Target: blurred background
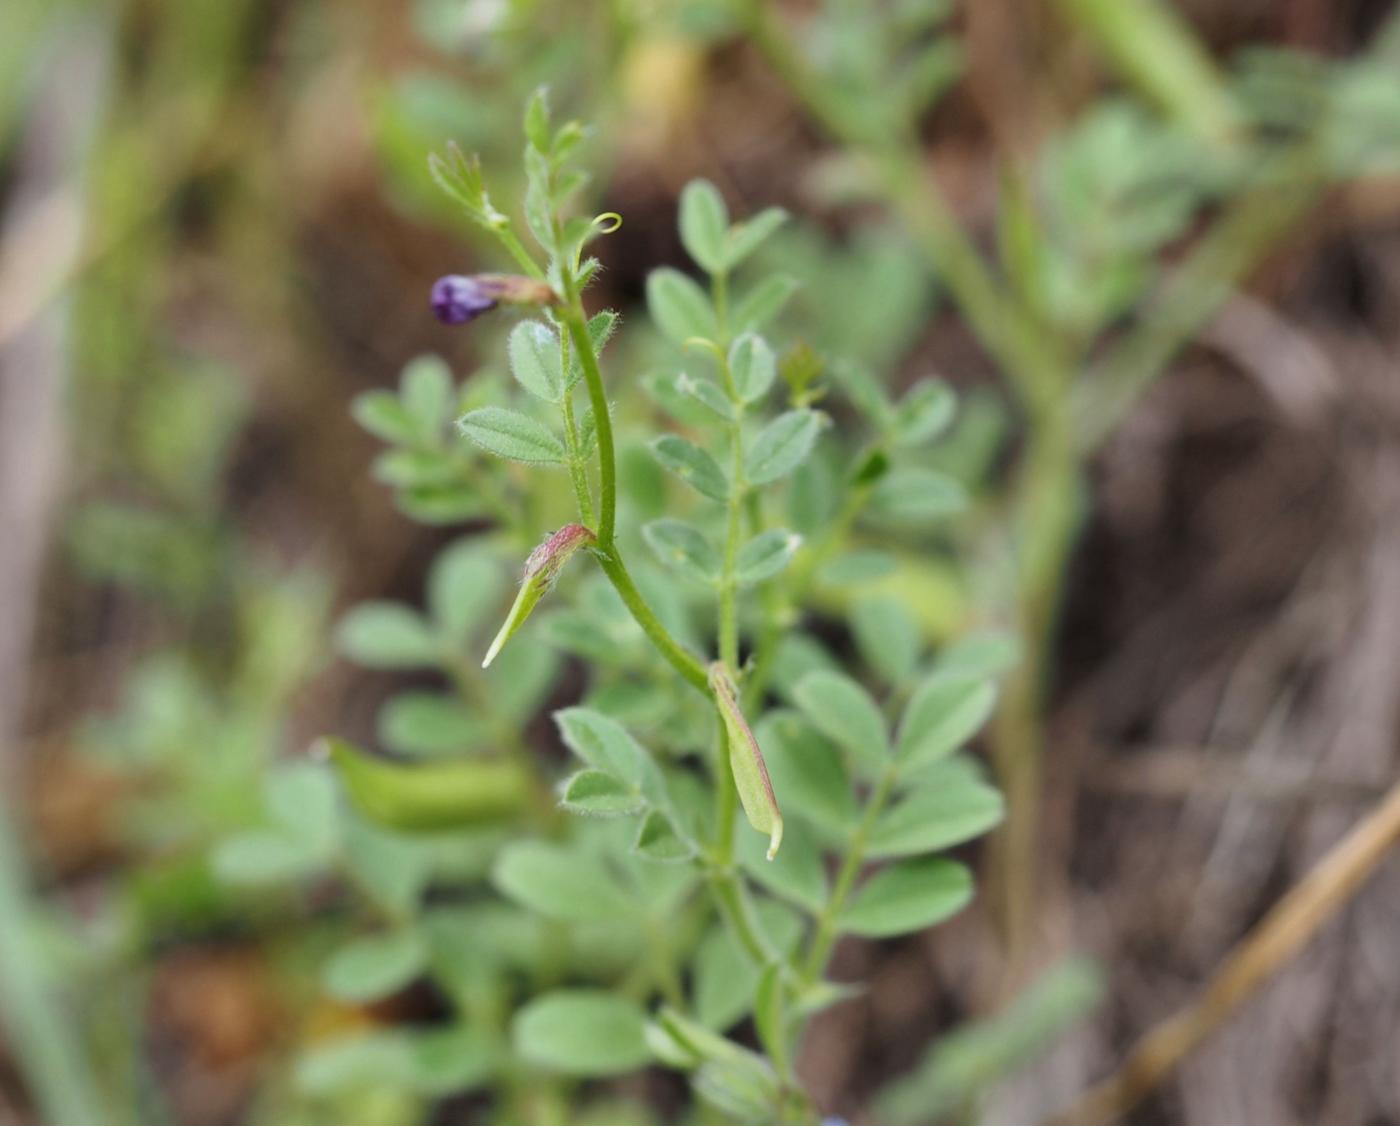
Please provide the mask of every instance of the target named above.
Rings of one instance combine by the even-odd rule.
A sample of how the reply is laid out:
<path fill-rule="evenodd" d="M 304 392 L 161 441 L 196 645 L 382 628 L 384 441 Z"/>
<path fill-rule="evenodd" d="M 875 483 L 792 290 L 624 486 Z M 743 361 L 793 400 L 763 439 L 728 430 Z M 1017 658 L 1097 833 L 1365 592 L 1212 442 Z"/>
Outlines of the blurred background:
<path fill-rule="evenodd" d="M 1024 442 L 1025 416 L 903 213 L 871 190 L 857 130 L 833 129 L 723 2 L 640 0 L 247 0 L 4 0 L 0 17 L 0 786 L 6 813 L 1 990 L 0 1123 L 40 1122 L 14 1046 L 46 1067 L 45 1009 L 60 1004 L 78 1031 L 117 1123 L 470 1122 L 481 1110 L 467 1099 L 308 1108 L 288 1061 L 330 1030 L 393 1022 L 432 1003 L 410 991 L 378 1005 L 350 1006 L 320 992 L 315 962 L 346 918 L 342 896 L 322 883 L 254 895 L 232 869 L 291 861 L 225 846 L 263 821 L 264 780 L 329 730 L 374 737 L 376 711 L 394 680 L 335 657 L 335 616 L 367 597 L 419 602 L 430 559 L 481 521 L 402 490 L 350 413 L 355 395 L 394 385 L 408 360 L 436 352 L 462 377 L 501 354 L 496 338 L 438 326 L 425 301 L 434 277 L 503 266 L 430 180 L 425 157 L 451 140 L 481 155 L 497 203 L 519 198 L 520 110 L 530 91 L 547 82 L 558 114 L 593 122 L 591 203 L 624 216 L 589 301 L 641 324 L 646 272 L 684 260 L 673 220 L 678 190 L 695 175 L 713 179 L 740 216 L 778 203 L 797 218 L 768 254 L 803 284 L 789 317 L 804 339 L 862 356 L 893 390 L 935 371 L 961 392 L 960 458 L 981 495 L 979 539 L 996 539 L 997 493 Z M 1008 200 L 1025 194 L 1060 262 L 1055 323 L 1110 343 L 1131 309 L 1166 326 L 1165 371 L 1130 394 L 1084 470 L 1084 504 L 1046 649 L 1034 863 L 1033 965 L 1070 951 L 1095 958 L 1107 989 L 1098 1008 L 1001 1092 L 993 1122 L 1032 1122 L 1111 1069 L 1140 1034 L 1196 994 L 1228 950 L 1393 785 L 1400 742 L 1400 23 L 1378 0 L 1185 0 L 1175 5 L 997 0 L 941 5 L 794 2 L 770 6 L 851 105 L 874 93 L 913 9 L 931 34 L 912 135 L 919 159 L 976 245 L 1006 254 Z M 1400 861 L 1392 860 L 1242 1012 L 1169 1078 L 1131 1122 L 1400 1124 Z M 927 1037 L 982 1007 L 995 960 L 983 907 L 918 940 L 842 948 L 839 976 L 869 981 L 869 994 L 818 1021 L 801 1065 L 821 1102 L 862 1123 L 873 1092 L 913 1063 Z M 1271 182 L 1289 201 L 1281 220 L 1242 182 L 1258 150 L 1213 136 L 1222 120 L 1194 66 L 1223 92 L 1254 137 L 1309 150 Z M 1219 225 L 1278 218 L 1217 247 L 1191 292 L 1239 279 L 1192 316 L 1147 298 Z M 977 585 L 950 562 L 927 589 L 927 630 L 948 638 L 971 616 Z M 21 932 L 42 952 L 55 992 L 26 988 Z M 1161 69 L 1182 41 L 1199 46 L 1175 81 Z"/>

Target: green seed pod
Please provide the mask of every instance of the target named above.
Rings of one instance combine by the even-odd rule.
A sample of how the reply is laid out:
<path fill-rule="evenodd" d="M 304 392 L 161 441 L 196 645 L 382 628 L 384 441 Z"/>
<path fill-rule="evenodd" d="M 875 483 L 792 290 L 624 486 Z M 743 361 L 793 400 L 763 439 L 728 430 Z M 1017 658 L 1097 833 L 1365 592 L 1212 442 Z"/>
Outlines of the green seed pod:
<path fill-rule="evenodd" d="M 780 847 L 783 834 L 783 821 L 760 748 L 740 708 L 734 683 L 721 661 L 710 665 L 708 679 L 725 731 L 730 766 L 744 811 L 750 823 L 756 830 L 768 834 L 770 839 L 767 857 L 771 861 Z"/>
<path fill-rule="evenodd" d="M 479 759 L 422 763 L 392 761 L 375 757 L 342 740 L 329 737 L 321 742 L 356 809 L 370 820 L 392 829 L 407 832 L 436 832 L 473 827 L 512 819 L 530 805 L 532 781 L 526 766 L 508 759 Z"/>

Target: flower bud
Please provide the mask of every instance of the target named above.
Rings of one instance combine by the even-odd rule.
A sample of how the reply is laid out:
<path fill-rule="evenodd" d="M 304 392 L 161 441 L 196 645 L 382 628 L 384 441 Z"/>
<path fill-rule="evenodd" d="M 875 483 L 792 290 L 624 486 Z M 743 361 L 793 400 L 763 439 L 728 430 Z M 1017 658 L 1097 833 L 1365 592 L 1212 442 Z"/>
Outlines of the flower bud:
<path fill-rule="evenodd" d="M 596 535 L 585 526 L 575 523 L 566 525 L 554 533 L 531 553 L 526 561 L 521 588 L 502 627 L 493 641 L 481 665 L 488 667 L 509 639 L 524 623 L 534 608 L 551 587 L 566 563 L 579 549 L 596 542 Z"/>
<path fill-rule="evenodd" d="M 480 274 L 471 276 L 448 275 L 438 279 L 431 290 L 431 303 L 434 313 L 442 323 L 450 325 L 464 324 L 502 303 L 522 305 L 545 305 L 558 303 L 558 296 L 545 282 L 524 276 L 499 274 Z"/>
<path fill-rule="evenodd" d="M 473 279 L 482 290 L 495 300 L 510 304 L 534 306 L 559 304 L 559 297 L 548 284 L 538 279 L 517 275 L 495 274 L 480 274 Z"/>
<path fill-rule="evenodd" d="M 465 323 L 496 307 L 497 299 L 473 277 L 457 275 L 448 275 L 436 280 L 431 291 L 431 303 L 433 311 L 439 321 L 448 325 L 457 325 Z"/>

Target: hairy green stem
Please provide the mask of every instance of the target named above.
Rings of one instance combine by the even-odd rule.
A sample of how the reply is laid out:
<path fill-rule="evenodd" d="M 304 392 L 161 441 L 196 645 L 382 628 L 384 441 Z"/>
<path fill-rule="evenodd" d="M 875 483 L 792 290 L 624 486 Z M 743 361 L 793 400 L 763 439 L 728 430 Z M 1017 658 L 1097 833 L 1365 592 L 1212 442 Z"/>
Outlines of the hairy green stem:
<path fill-rule="evenodd" d="M 576 285 L 570 276 L 566 282 L 565 306 L 560 314 L 580 359 L 595 419 L 599 453 L 599 521 L 596 530 L 598 563 L 649 640 L 684 679 L 708 698 L 710 693 L 707 671 L 697 658 L 677 642 L 646 603 L 622 561 L 615 541 L 616 483 L 615 452 L 611 424 L 601 373 L 587 333 L 586 317 Z M 707 879 L 725 922 L 750 958 L 761 966 L 774 957 L 756 924 L 746 890 L 732 867 L 732 843 L 737 793 L 725 756 L 728 749 L 722 745 L 714 776 L 718 795 L 716 856 L 707 868 Z"/>
<path fill-rule="evenodd" d="M 743 505 L 748 489 L 744 476 L 742 425 L 744 402 L 735 394 L 730 397 L 734 417 L 728 430 L 731 449 L 731 468 L 726 520 L 726 535 L 719 589 L 719 617 L 718 630 L 720 659 L 737 675 L 739 664 L 736 564 L 742 528 L 741 522 Z"/>
<path fill-rule="evenodd" d="M 712 274 L 712 294 L 720 338 L 716 343 L 715 356 L 732 415 L 728 431 L 731 448 L 730 488 L 726 503 L 726 536 L 718 598 L 717 638 L 720 659 L 737 679 L 739 668 L 737 589 L 734 577 L 740 531 L 741 504 L 744 496 L 742 420 L 745 405 L 738 392 L 727 357 L 727 275 L 722 271 Z M 720 724 L 719 751 L 715 765 L 716 805 L 716 857 L 719 864 L 727 869 L 732 857 L 734 827 L 737 815 L 737 789 L 728 760 L 730 750 L 724 727 Z"/>
<path fill-rule="evenodd" d="M 587 331 L 586 316 L 574 281 L 571 276 L 566 283 L 566 305 L 561 314 L 582 367 L 594 418 L 598 449 L 599 475 L 599 516 L 596 531 L 599 549 L 613 555 L 615 532 L 616 506 L 616 457 L 609 409 L 602 377 Z"/>
<path fill-rule="evenodd" d="M 738 638 L 737 589 L 734 572 L 740 536 L 740 525 L 741 510 L 738 502 L 732 497 L 728 509 L 726 538 L 719 595 L 719 650 L 721 660 L 734 672 L 738 672 L 739 649 Z M 738 443 L 737 437 L 735 443 L 737 449 Z"/>
<path fill-rule="evenodd" d="M 611 582 L 631 614 L 653 645 L 685 680 L 708 698 L 710 694 L 706 670 L 697 658 L 677 642 L 648 606 L 614 547 L 610 553 L 604 553 L 601 547 L 595 552 L 599 565 Z"/>
<path fill-rule="evenodd" d="M 721 271 L 711 275 L 712 287 L 712 296 L 719 333 L 718 343 L 722 349 L 727 349 L 730 342 L 728 324 L 728 277 L 726 272 Z"/>
<path fill-rule="evenodd" d="M 568 467 L 576 499 L 583 522 L 587 525 L 592 525 L 594 518 L 593 506 L 586 474 L 580 455 L 577 427 L 573 407 L 573 395 L 571 389 L 565 391 L 562 403 L 566 443 L 569 459 Z"/>
<path fill-rule="evenodd" d="M 706 671 L 701 662 L 674 638 L 647 604 L 621 559 L 615 539 L 616 502 L 616 467 L 614 439 L 603 380 L 587 331 L 586 318 L 574 278 L 568 276 L 566 282 L 566 303 L 560 314 L 579 357 L 593 410 L 599 457 L 599 511 L 595 554 L 602 569 L 649 640 L 684 679 L 704 695 L 710 695 Z"/>

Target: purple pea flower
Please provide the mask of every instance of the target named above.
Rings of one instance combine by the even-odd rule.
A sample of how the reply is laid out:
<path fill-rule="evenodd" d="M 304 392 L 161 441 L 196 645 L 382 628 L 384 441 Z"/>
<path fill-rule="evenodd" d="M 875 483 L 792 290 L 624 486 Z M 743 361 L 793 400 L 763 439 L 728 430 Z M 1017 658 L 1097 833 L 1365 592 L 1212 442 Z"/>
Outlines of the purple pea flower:
<path fill-rule="evenodd" d="M 492 309 L 500 302 L 518 305 L 533 306 L 557 304 L 559 297 L 546 283 L 529 277 L 499 274 L 480 274 L 471 276 L 448 275 L 438 279 L 431 289 L 431 303 L 434 313 L 441 322 L 448 325 L 463 324 Z"/>
<path fill-rule="evenodd" d="M 439 321 L 447 325 L 458 325 L 466 323 L 478 316 L 496 307 L 497 299 L 476 277 L 458 275 L 448 275 L 438 279 L 431 289 L 431 303 L 433 311 Z"/>

